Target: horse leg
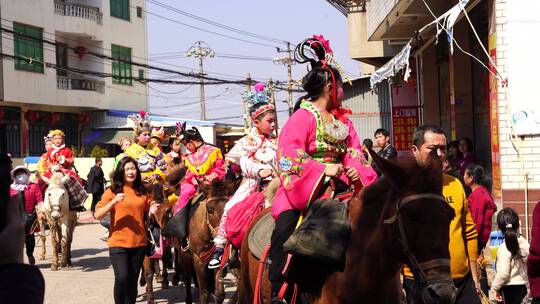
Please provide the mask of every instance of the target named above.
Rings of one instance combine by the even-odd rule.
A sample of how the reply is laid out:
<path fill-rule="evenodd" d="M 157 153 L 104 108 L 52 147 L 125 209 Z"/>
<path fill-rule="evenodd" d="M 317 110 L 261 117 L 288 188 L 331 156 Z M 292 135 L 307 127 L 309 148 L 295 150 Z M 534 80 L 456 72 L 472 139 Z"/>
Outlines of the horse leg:
<path fill-rule="evenodd" d="M 209 294 L 207 285 L 208 281 L 206 269 L 206 264 L 202 262 L 198 256 L 194 256 L 194 266 L 197 277 L 199 292 L 199 300 L 201 304 L 207 304 L 208 302 L 208 298 Z"/>
<path fill-rule="evenodd" d="M 223 303 L 223 302 L 225 298 L 225 291 L 224 284 L 222 278 L 223 273 L 223 269 L 218 269 L 215 273 L 215 291 L 214 293 L 216 298 L 216 302 L 219 304 Z"/>
<path fill-rule="evenodd" d="M 58 243 L 59 241 L 57 232 L 58 228 L 55 223 L 51 222 L 49 223 L 51 234 L 51 242 L 52 252 L 51 267 L 51 271 L 57 271 L 58 269 Z"/>
<path fill-rule="evenodd" d="M 152 265 L 154 261 L 149 258 L 150 257 L 146 257 L 144 258 L 143 267 L 143 276 L 145 277 L 146 285 L 146 299 L 148 304 L 154 304 L 155 302 L 153 290 L 153 282 L 154 270 Z"/>
<path fill-rule="evenodd" d="M 45 226 L 45 220 L 40 220 L 38 221 L 40 230 L 39 236 L 41 243 L 41 253 L 39 259 L 40 260 L 45 260 L 46 252 L 46 245 Z"/>
<path fill-rule="evenodd" d="M 172 285 L 174 286 L 178 286 L 180 281 L 181 276 L 180 269 L 180 264 L 179 266 L 180 260 L 180 256 L 177 248 L 175 246 L 172 258 L 174 263 L 174 272 L 172 280 Z"/>
<path fill-rule="evenodd" d="M 181 269 L 182 280 L 183 280 L 185 287 L 185 304 L 192 304 L 193 302 L 192 291 L 191 287 L 193 266 L 191 254 L 188 252 L 184 252 L 178 247 L 178 253 L 179 269 Z"/>
<path fill-rule="evenodd" d="M 152 270 L 153 272 L 156 276 L 156 283 L 160 283 L 163 282 L 163 278 L 161 275 L 161 270 L 159 266 L 159 259 L 157 260 L 152 260 Z"/>
<path fill-rule="evenodd" d="M 68 248 L 67 241 L 67 236 L 69 229 L 68 224 L 69 226 L 69 219 L 66 221 L 61 223 L 61 250 L 62 254 L 60 266 L 65 269 L 68 265 L 68 259 L 67 246 Z"/>
<path fill-rule="evenodd" d="M 172 255 L 168 254 L 166 248 L 163 256 L 161 260 L 162 260 L 163 264 L 163 268 L 161 273 L 162 279 L 161 285 L 162 289 L 167 289 L 169 288 L 169 284 L 167 267 L 170 262 L 171 256 Z"/>
<path fill-rule="evenodd" d="M 70 267 L 72 266 L 71 257 L 71 247 L 73 239 L 73 235 L 76 224 L 77 218 L 76 213 L 73 213 L 68 222 L 67 232 L 66 239 L 67 243 L 66 244 L 66 256 L 67 266 Z"/>

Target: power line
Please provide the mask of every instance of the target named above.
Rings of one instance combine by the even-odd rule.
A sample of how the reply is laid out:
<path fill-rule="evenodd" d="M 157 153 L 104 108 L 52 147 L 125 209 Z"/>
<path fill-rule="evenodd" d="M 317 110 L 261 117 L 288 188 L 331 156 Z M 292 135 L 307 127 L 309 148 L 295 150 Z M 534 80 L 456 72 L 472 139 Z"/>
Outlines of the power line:
<path fill-rule="evenodd" d="M 206 120 L 225 120 L 229 119 L 240 118 L 244 117 L 243 115 L 239 115 L 237 116 L 222 117 L 216 118 L 210 118 Z M 288 112 L 288 109 L 284 110 L 279 110 L 275 112 L 279 113 Z"/>
<path fill-rule="evenodd" d="M 276 46 L 263 43 L 256 42 L 235 37 L 229 35 L 223 34 L 205 29 L 200 27 L 195 26 L 185 23 L 154 13 L 148 11 L 143 9 L 143 11 L 150 15 L 169 21 L 180 25 L 201 31 L 212 34 L 220 36 L 234 40 L 243 42 L 255 45 L 263 46 L 272 48 L 276 48 Z"/>
<path fill-rule="evenodd" d="M 86 54 L 94 56 L 103 59 L 107 59 L 112 61 L 121 62 L 136 66 L 141 67 L 148 69 L 152 69 L 191 78 L 203 79 L 211 81 L 215 83 L 233 83 L 242 84 L 247 83 L 247 80 L 228 80 L 212 77 L 202 75 L 193 73 L 187 73 L 160 67 L 152 66 L 147 64 L 135 62 L 130 60 L 126 60 L 122 58 L 117 58 L 93 52 L 87 51 Z M 41 42 L 50 45 L 57 46 L 58 43 L 41 38 L 38 38 L 23 34 L 17 33 L 14 31 L 0 26 L 0 30 L 14 35 Z M 76 48 L 68 47 L 66 48 L 75 51 Z M 187 84 L 189 82 L 179 82 L 183 84 Z"/>
<path fill-rule="evenodd" d="M 257 34 L 229 26 L 195 15 L 155 0 L 148 0 L 149 3 L 153 4 L 193 19 L 198 21 L 212 25 L 216 27 L 234 32 L 240 34 L 254 38 L 271 42 L 286 44 L 290 42 L 283 40 Z"/>

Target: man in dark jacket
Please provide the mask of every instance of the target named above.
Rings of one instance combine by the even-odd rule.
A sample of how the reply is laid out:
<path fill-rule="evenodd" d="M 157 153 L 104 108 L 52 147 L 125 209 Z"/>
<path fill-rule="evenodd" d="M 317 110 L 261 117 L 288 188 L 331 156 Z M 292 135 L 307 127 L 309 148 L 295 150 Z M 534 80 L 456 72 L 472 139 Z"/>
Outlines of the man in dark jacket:
<path fill-rule="evenodd" d="M 95 160 L 95 166 L 93 166 L 87 176 L 87 180 L 86 191 L 92 194 L 92 203 L 91 207 L 92 215 L 94 215 L 95 207 L 101 198 L 101 197 L 104 192 L 104 174 L 102 168 L 101 169 L 102 164 L 102 160 L 99 156 Z"/>
<path fill-rule="evenodd" d="M 397 152 L 395 148 L 389 143 L 389 133 L 386 129 L 380 128 L 375 131 L 374 136 L 376 145 L 381 149 L 377 153 L 378 156 L 385 159 L 397 159 Z M 372 163 L 372 166 L 376 172 L 379 178 L 382 174 L 376 164 Z"/>
<path fill-rule="evenodd" d="M 397 152 L 395 148 L 390 144 L 389 131 L 385 129 L 381 128 L 375 131 L 374 135 L 376 142 L 377 146 L 382 149 L 376 154 L 381 157 L 385 159 L 393 159 L 397 158 Z"/>

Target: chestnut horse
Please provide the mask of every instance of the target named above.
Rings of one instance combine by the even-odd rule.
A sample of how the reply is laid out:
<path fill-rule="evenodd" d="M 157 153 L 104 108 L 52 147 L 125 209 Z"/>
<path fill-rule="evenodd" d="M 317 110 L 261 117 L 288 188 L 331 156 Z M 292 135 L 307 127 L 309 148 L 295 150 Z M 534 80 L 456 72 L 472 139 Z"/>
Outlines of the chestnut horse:
<path fill-rule="evenodd" d="M 340 272 L 331 270 L 320 263 L 311 263 L 306 265 L 302 257 L 293 257 L 293 266 L 289 274 L 289 280 L 291 284 L 295 283 L 301 296 L 310 303 L 400 303 L 403 299 L 399 277 L 400 270 L 403 264 L 411 265 L 416 278 L 424 283 L 422 288 L 415 293 L 416 303 L 451 303 L 455 296 L 455 288 L 450 275 L 449 252 L 449 224 L 455 213 L 441 195 L 442 191 L 442 164 L 433 152 L 426 166 L 420 166 L 413 158 L 401 158 L 399 163 L 381 159 L 375 153 L 371 153 L 375 162 L 383 173 L 383 177 L 362 191 L 358 197 L 354 197 L 349 203 L 349 217 L 351 233 L 346 254 L 344 270 Z M 254 288 L 256 284 L 259 262 L 249 250 L 248 239 L 249 232 L 264 213 L 252 223 L 243 241 L 241 254 L 242 288 L 247 298 L 243 301 L 251 303 L 254 298 Z M 265 269 L 260 295 L 256 295 L 261 303 L 270 303 L 270 286 Z"/>
<path fill-rule="evenodd" d="M 160 208 L 150 215 L 149 220 L 154 222 L 161 230 L 170 218 L 173 205 L 173 202 L 171 202 L 167 199 L 170 195 L 179 191 L 179 184 L 185 175 L 186 170 L 184 164 L 179 164 L 172 168 L 168 175 L 164 184 L 158 184 L 150 185 L 149 189 L 152 197 L 152 201 L 160 203 Z M 168 279 L 167 266 L 168 262 L 163 254 L 163 268 L 160 274 L 159 259 L 151 259 L 146 255 L 143 264 L 142 274 L 139 282 L 141 286 L 146 286 L 146 294 L 145 296 L 148 304 L 153 304 L 155 301 L 153 290 L 153 279 L 155 275 L 163 280 L 162 285 L 164 289 L 168 287 Z M 155 240 L 157 246 L 159 246 L 159 239 Z M 165 252 L 165 247 L 161 249 Z"/>
<path fill-rule="evenodd" d="M 223 284 L 220 279 L 221 273 L 218 271 L 208 269 L 208 263 L 215 248 L 213 240 L 217 232 L 221 217 L 223 213 L 225 205 L 229 199 L 230 195 L 234 193 L 237 183 L 233 182 L 227 182 L 215 180 L 209 185 L 200 185 L 198 190 L 205 194 L 205 198 L 200 204 L 189 221 L 189 234 L 188 239 L 190 258 L 183 255 L 182 272 L 184 281 L 186 288 L 186 296 L 188 293 L 188 287 L 191 282 L 191 270 L 194 269 L 200 296 L 200 303 L 204 304 L 208 303 L 208 297 L 213 293 L 215 294 L 217 303 L 222 303 L 225 297 L 225 293 Z M 191 261 L 193 268 L 187 265 Z"/>

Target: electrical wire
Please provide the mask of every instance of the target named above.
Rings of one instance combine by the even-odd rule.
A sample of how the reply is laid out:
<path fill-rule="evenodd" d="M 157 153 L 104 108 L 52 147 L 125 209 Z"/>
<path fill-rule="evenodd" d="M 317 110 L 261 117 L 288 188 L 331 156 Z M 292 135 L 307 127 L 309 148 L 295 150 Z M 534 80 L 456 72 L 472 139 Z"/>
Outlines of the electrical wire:
<path fill-rule="evenodd" d="M 271 42 L 287 44 L 291 42 L 283 40 L 257 34 L 229 26 L 195 15 L 155 0 L 146 0 L 148 2 L 155 5 L 169 10 L 198 21 L 212 25 L 216 27 L 234 32 L 240 34 L 254 38 Z"/>
<path fill-rule="evenodd" d="M 223 34 L 205 29 L 200 27 L 195 26 L 167 17 L 154 13 L 148 11 L 144 9 L 142 9 L 143 11 L 149 15 L 165 20 L 181 25 L 187 27 L 208 33 L 234 40 L 255 45 L 263 46 L 272 48 L 276 48 L 276 46 L 263 43 L 256 42 L 247 40 L 224 34 Z"/>

